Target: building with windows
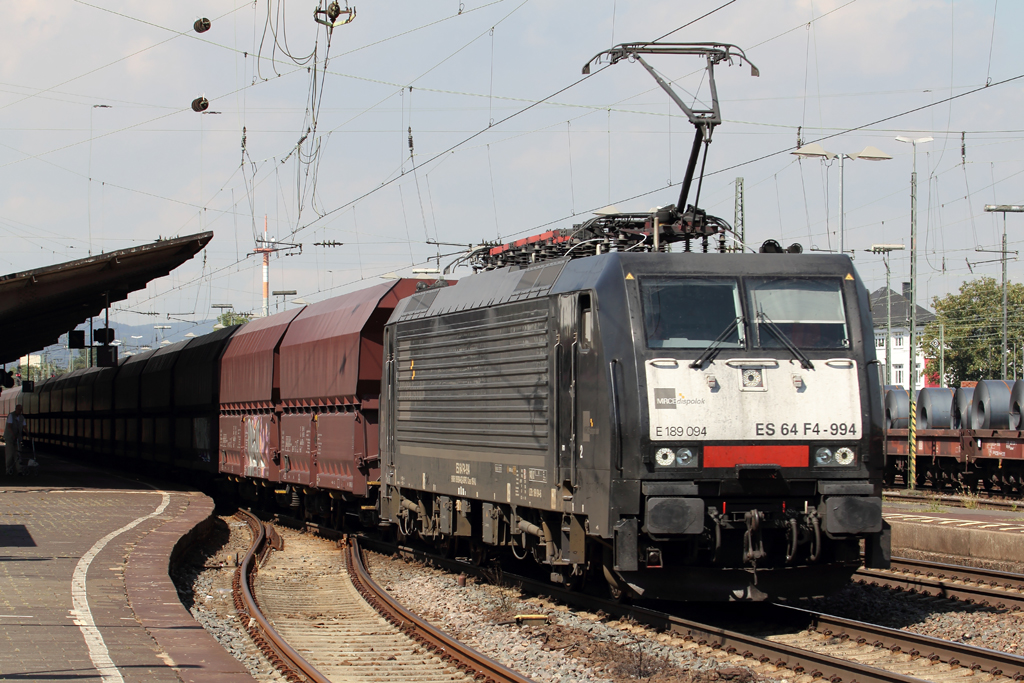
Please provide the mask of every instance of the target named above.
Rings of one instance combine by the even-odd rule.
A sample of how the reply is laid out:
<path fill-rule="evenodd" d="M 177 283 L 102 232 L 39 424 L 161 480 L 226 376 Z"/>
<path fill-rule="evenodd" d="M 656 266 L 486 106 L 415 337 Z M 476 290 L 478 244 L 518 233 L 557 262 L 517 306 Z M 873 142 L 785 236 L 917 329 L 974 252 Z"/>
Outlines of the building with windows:
<path fill-rule="evenodd" d="M 910 319 L 909 283 L 903 283 L 903 293 L 891 291 L 891 335 L 890 339 L 891 361 L 891 373 L 884 383 L 910 388 Z M 875 339 L 875 351 L 884 375 L 887 365 L 886 360 L 887 308 L 885 287 L 870 293 L 870 299 Z M 934 314 L 925 308 L 918 305 L 916 309 L 917 327 L 919 338 L 924 326 L 936 318 Z M 916 356 L 917 377 L 914 387 L 916 391 L 926 386 L 924 374 L 924 356 L 919 350 Z"/>

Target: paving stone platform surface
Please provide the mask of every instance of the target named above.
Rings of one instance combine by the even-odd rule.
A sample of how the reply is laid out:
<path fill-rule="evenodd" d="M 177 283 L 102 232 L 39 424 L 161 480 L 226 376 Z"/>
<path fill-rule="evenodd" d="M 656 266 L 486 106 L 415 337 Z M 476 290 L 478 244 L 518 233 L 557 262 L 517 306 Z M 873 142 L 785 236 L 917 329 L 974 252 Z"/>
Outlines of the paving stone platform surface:
<path fill-rule="evenodd" d="M 892 526 L 892 545 L 896 554 L 898 549 L 908 549 L 931 553 L 1000 562 L 1024 562 L 1024 501 L 1020 510 L 994 510 L 957 508 L 926 500 L 921 502 L 885 501 L 882 514 Z"/>
<path fill-rule="evenodd" d="M 157 489 L 142 482 L 94 469 L 70 460 L 40 455 L 41 473 L 34 477 L 0 477 L 0 680 L 151 681 L 253 681 L 244 668 L 218 645 L 194 620 L 182 604 L 166 571 L 172 550 L 213 512 L 212 500 L 197 491 Z"/>

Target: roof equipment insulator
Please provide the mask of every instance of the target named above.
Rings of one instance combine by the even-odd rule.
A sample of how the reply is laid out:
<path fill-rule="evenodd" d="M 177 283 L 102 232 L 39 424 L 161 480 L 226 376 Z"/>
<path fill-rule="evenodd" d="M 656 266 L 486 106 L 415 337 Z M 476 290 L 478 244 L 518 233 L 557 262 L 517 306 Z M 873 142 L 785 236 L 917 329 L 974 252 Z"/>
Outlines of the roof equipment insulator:
<path fill-rule="evenodd" d="M 784 253 L 784 250 L 776 240 L 772 239 L 767 239 L 761 246 L 759 250 L 760 253 Z"/>
<path fill-rule="evenodd" d="M 210 30 L 211 26 L 211 22 L 208 18 L 204 17 L 203 18 L 197 19 L 194 23 L 194 30 L 200 34 Z"/>
<path fill-rule="evenodd" d="M 797 243 L 792 243 L 786 250 L 787 253 L 791 253 L 796 254 L 803 253 L 803 248 L 801 244 Z"/>
<path fill-rule="evenodd" d="M 209 107 L 209 102 L 206 97 L 200 96 L 192 101 L 191 106 L 192 110 L 198 113 L 206 111 Z"/>

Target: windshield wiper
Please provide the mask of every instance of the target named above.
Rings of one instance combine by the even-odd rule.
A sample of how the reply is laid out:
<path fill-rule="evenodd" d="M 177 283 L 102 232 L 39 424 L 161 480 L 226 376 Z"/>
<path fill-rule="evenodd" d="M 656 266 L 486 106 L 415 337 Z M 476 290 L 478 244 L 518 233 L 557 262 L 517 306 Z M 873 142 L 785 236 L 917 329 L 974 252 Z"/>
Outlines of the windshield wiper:
<path fill-rule="evenodd" d="M 689 365 L 690 368 L 701 369 L 704 363 L 711 361 L 715 358 L 720 350 L 720 346 L 731 333 L 736 330 L 742 321 L 742 317 L 736 317 L 730 325 L 726 327 L 723 331 L 712 343 L 707 346 L 698 358 Z"/>
<path fill-rule="evenodd" d="M 765 326 L 801 363 L 801 367 L 805 369 L 814 369 L 813 362 L 798 348 L 797 348 L 785 333 L 761 311 L 758 311 L 758 322 Z"/>

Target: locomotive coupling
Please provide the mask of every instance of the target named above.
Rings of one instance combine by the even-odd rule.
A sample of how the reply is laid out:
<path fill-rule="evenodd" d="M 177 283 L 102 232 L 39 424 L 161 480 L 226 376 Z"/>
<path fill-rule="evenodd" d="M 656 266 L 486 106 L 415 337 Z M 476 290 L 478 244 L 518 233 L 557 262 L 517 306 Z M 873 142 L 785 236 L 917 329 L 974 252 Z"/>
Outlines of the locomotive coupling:
<path fill-rule="evenodd" d="M 737 557 L 731 544 L 739 541 L 738 532 L 742 530 L 742 550 L 738 556 L 744 565 L 758 566 L 759 561 L 769 558 L 769 549 L 765 547 L 764 533 L 779 537 L 780 531 L 785 543 L 769 545 L 769 548 L 783 548 L 785 564 L 790 565 L 798 558 L 800 547 L 806 547 L 806 560 L 815 563 L 820 557 L 822 546 L 822 525 L 817 508 L 812 508 L 805 512 L 774 513 L 755 509 L 743 512 L 741 520 L 739 513 L 722 514 L 714 507 L 710 507 L 707 514 L 711 522 L 710 536 L 714 545 L 713 564 L 719 564 L 729 557 Z"/>
<path fill-rule="evenodd" d="M 743 540 L 743 563 L 756 565 L 757 560 L 764 558 L 766 555 L 761 534 L 760 525 L 764 518 L 763 512 L 753 509 L 744 513 L 744 521 L 746 525 L 746 529 Z"/>

